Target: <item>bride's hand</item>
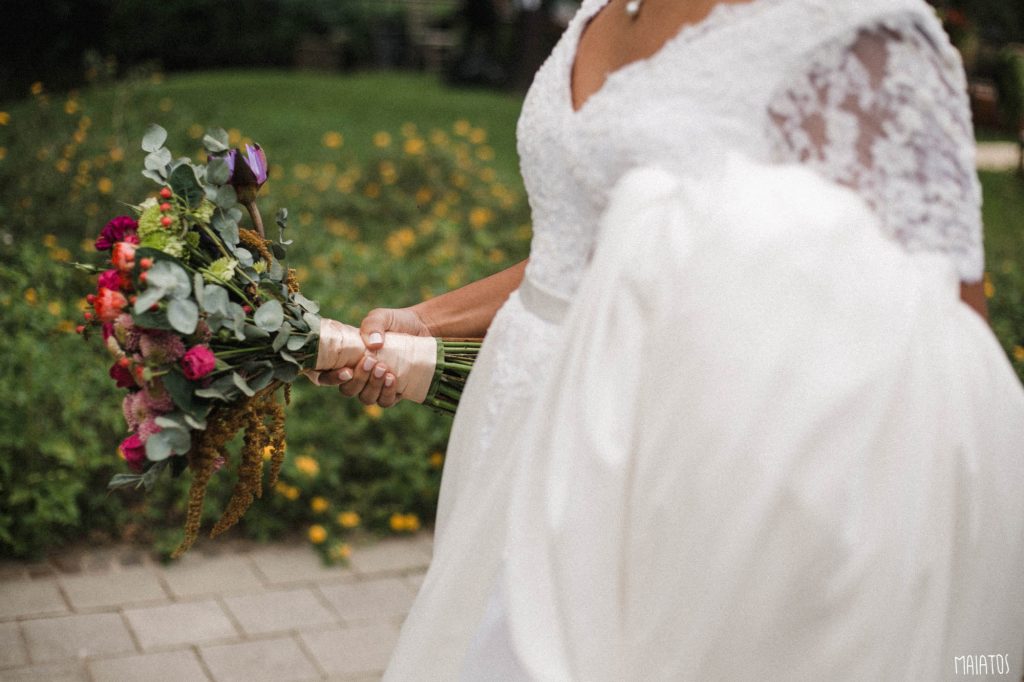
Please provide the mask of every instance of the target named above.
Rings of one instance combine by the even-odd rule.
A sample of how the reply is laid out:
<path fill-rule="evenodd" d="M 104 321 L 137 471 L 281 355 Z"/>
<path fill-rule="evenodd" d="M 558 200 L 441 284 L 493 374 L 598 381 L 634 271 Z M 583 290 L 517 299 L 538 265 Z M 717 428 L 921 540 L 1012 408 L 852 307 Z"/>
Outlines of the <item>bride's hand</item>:
<path fill-rule="evenodd" d="M 353 367 L 348 367 L 323 374 L 320 379 L 321 385 L 339 385 L 342 393 L 348 396 L 357 396 L 365 405 L 376 404 L 382 407 L 390 407 L 402 398 L 396 394 L 396 378 L 383 363 L 376 362 L 375 352 L 384 345 L 384 335 L 388 332 L 402 333 L 421 336 L 432 336 L 431 331 L 420 315 L 410 308 L 395 309 L 377 308 L 367 314 L 360 326 L 360 333 L 367 350 L 360 362 Z"/>

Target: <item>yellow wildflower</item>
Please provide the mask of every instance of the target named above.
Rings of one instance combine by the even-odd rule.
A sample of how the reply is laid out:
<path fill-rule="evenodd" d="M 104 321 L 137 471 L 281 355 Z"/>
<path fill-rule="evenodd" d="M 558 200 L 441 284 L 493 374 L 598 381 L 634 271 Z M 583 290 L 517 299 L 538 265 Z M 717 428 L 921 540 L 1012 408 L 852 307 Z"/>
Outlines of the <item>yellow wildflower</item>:
<path fill-rule="evenodd" d="M 988 272 L 984 273 L 984 293 L 986 298 L 990 299 L 994 297 L 995 293 L 995 287 Z"/>
<path fill-rule="evenodd" d="M 10 120 L 10 114 L 5 111 L 0 111 L 0 124 L 5 126 L 9 124 Z"/>
<path fill-rule="evenodd" d="M 406 514 L 406 529 L 411 532 L 415 532 L 419 530 L 421 525 L 417 515 L 413 514 Z"/>
<path fill-rule="evenodd" d="M 315 459 L 309 456 L 304 455 L 295 458 L 295 464 L 297 469 L 304 474 L 311 477 L 315 477 L 319 472 L 319 464 Z"/>
<path fill-rule="evenodd" d="M 486 131 L 481 128 L 475 128 L 470 131 L 468 136 L 470 141 L 475 144 L 481 144 L 486 141 L 487 137 Z"/>
<path fill-rule="evenodd" d="M 431 466 L 436 469 L 441 468 L 443 464 L 444 460 L 444 454 L 440 452 L 435 452 L 430 455 L 429 460 Z"/>
<path fill-rule="evenodd" d="M 195 139 L 199 139 L 203 137 L 205 131 L 203 126 L 198 123 L 194 123 L 188 127 L 188 131 L 187 131 L 190 138 Z"/>
<path fill-rule="evenodd" d="M 327 539 L 327 532 L 325 528 L 318 524 L 314 524 L 309 529 L 308 534 L 310 541 L 316 544 L 321 544 Z"/>
<path fill-rule="evenodd" d="M 334 131 L 328 131 L 323 135 L 322 142 L 324 146 L 330 149 L 335 149 L 340 148 L 343 144 L 344 139 L 341 133 Z"/>
<path fill-rule="evenodd" d="M 453 126 L 453 130 L 456 134 L 461 136 L 465 136 L 469 134 L 471 130 L 471 125 L 468 121 L 464 119 L 460 119 L 455 122 Z"/>
<path fill-rule="evenodd" d="M 493 211 L 486 207 L 478 207 L 473 208 L 469 214 L 469 221 L 472 228 L 476 229 L 480 229 L 484 227 L 492 221 L 494 217 Z"/>
<path fill-rule="evenodd" d="M 415 123 L 409 122 L 404 122 L 401 127 L 400 130 L 403 136 L 408 137 L 414 137 L 417 133 L 417 128 Z"/>
<path fill-rule="evenodd" d="M 50 233 L 45 235 L 42 239 L 42 243 L 45 247 L 50 248 L 55 248 L 58 244 L 58 239 L 56 235 Z"/>
<path fill-rule="evenodd" d="M 66 262 L 70 261 L 71 255 L 70 251 L 68 249 L 60 247 L 61 248 L 55 248 L 51 253 L 51 259 L 58 262 Z"/>
<path fill-rule="evenodd" d="M 62 304 L 57 301 L 52 301 L 47 304 L 47 311 L 55 317 L 59 317 L 62 312 Z"/>
<path fill-rule="evenodd" d="M 364 411 L 367 416 L 372 419 L 379 419 L 383 413 L 383 409 L 379 405 L 375 404 L 365 405 Z"/>
<path fill-rule="evenodd" d="M 425 149 L 425 144 L 423 138 L 414 137 L 407 140 L 404 145 L 404 152 L 409 155 L 419 155 L 423 153 Z"/>
<path fill-rule="evenodd" d="M 97 185 L 98 191 L 102 194 L 110 194 L 113 189 L 113 183 L 108 177 L 103 177 L 98 180 Z"/>
<path fill-rule="evenodd" d="M 418 518 L 415 514 L 400 514 L 396 513 L 391 515 L 389 523 L 392 530 L 398 532 L 416 532 L 420 527 L 420 522 Z"/>
<path fill-rule="evenodd" d="M 115 162 L 121 162 L 124 158 L 124 150 L 120 147 L 114 147 L 110 149 L 109 154 L 110 159 Z"/>
<path fill-rule="evenodd" d="M 88 130 L 91 126 L 92 121 L 90 117 L 84 114 L 79 120 L 78 127 L 83 130 Z"/>
<path fill-rule="evenodd" d="M 38 95 L 42 94 L 44 88 L 42 82 L 36 80 L 30 87 L 30 91 L 32 95 Z"/>
<path fill-rule="evenodd" d="M 357 512 L 351 511 L 344 511 L 337 515 L 336 520 L 341 527 L 349 529 L 356 527 L 360 524 L 361 520 L 360 516 Z"/>
<path fill-rule="evenodd" d="M 349 559 L 352 553 L 351 547 L 346 543 L 341 543 L 331 548 L 330 554 L 333 559 Z"/>
<path fill-rule="evenodd" d="M 496 173 L 493 168 L 487 167 L 480 170 L 479 176 L 481 180 L 487 183 L 495 182 L 496 177 Z"/>
<path fill-rule="evenodd" d="M 62 320 L 56 327 L 57 331 L 64 333 L 75 333 L 75 329 L 76 325 L 72 321 L 68 320 Z"/>
<path fill-rule="evenodd" d="M 433 192 L 427 187 L 422 187 L 417 190 L 415 196 L 415 200 L 417 204 L 426 204 L 431 200 L 433 196 Z"/>
<path fill-rule="evenodd" d="M 236 128 L 232 128 L 227 131 L 228 133 L 229 145 L 237 145 L 240 143 L 242 135 L 240 131 Z"/>
<path fill-rule="evenodd" d="M 62 174 L 66 174 L 70 169 L 70 162 L 66 159 L 60 159 L 55 163 L 54 167 L 58 172 Z"/>
<path fill-rule="evenodd" d="M 158 105 L 160 110 L 163 112 L 169 112 L 173 107 L 173 102 L 169 97 L 165 97 L 160 100 Z"/>
<path fill-rule="evenodd" d="M 0 160 L 6 159 L 7 151 L 6 147 L 4 147 L 0 146 Z"/>
<path fill-rule="evenodd" d="M 1024 362 L 1024 346 L 1017 345 L 1013 349 L 1012 353 L 1014 358 L 1017 362 Z"/>
<path fill-rule="evenodd" d="M 264 460 L 267 461 L 271 459 L 273 455 L 274 451 L 274 447 L 272 445 L 268 445 L 263 448 L 262 456 Z"/>
<path fill-rule="evenodd" d="M 485 145 L 478 148 L 476 152 L 477 157 L 482 161 L 492 161 L 495 157 L 495 153 L 493 148 L 489 146 Z"/>
<path fill-rule="evenodd" d="M 374 199 L 379 198 L 381 192 L 379 184 L 375 183 L 367 183 L 364 189 L 364 195 L 368 198 Z"/>
<path fill-rule="evenodd" d="M 75 142 L 80 145 L 83 144 L 87 137 L 86 130 L 79 129 L 75 131 L 72 137 Z"/>
<path fill-rule="evenodd" d="M 313 498 L 310 502 L 310 506 L 313 512 L 317 513 L 321 513 L 326 511 L 329 507 L 329 503 L 327 499 L 318 496 Z"/>
<path fill-rule="evenodd" d="M 381 161 L 378 167 L 379 174 L 384 184 L 393 184 L 397 179 L 397 171 L 393 163 L 389 161 Z"/>
<path fill-rule="evenodd" d="M 30 305 L 35 305 L 38 300 L 38 294 L 34 288 L 28 288 L 24 293 L 24 301 Z"/>
<path fill-rule="evenodd" d="M 443 146 L 448 145 L 449 139 L 446 133 L 439 129 L 433 129 L 430 134 L 430 141 L 437 146 Z"/>
<path fill-rule="evenodd" d="M 79 109 L 79 104 L 77 100 L 73 99 L 67 99 L 64 105 L 64 110 L 66 114 L 71 115 L 75 114 Z"/>
<path fill-rule="evenodd" d="M 391 135 L 385 131 L 379 131 L 373 135 L 373 144 L 379 148 L 385 148 L 391 145 Z"/>
<path fill-rule="evenodd" d="M 389 521 L 390 527 L 393 531 L 400 532 L 404 531 L 406 528 L 406 519 L 404 514 L 393 513 L 391 516 Z"/>

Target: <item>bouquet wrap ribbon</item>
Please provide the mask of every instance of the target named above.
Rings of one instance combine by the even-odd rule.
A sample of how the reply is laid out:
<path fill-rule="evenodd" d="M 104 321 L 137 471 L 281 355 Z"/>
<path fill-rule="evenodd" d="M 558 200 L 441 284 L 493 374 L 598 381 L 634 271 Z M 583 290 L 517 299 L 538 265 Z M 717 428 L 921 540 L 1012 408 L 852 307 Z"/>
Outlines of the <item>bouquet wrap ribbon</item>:
<path fill-rule="evenodd" d="M 434 379 L 437 364 L 438 344 L 436 338 L 389 332 L 385 336 L 384 346 L 372 354 L 395 375 L 398 395 L 405 399 L 420 403 L 426 399 Z M 315 384 L 320 385 L 320 376 L 327 371 L 356 366 L 362 359 L 367 350 L 360 335 L 359 329 L 328 318 L 322 318 L 316 365 L 314 370 L 305 370 L 304 374 Z"/>

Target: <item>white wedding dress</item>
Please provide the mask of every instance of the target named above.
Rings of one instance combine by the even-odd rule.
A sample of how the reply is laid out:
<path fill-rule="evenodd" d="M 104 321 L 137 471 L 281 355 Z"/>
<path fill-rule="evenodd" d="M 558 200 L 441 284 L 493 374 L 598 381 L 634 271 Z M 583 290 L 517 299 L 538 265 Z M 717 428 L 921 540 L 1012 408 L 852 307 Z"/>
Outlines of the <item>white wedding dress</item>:
<path fill-rule="evenodd" d="M 919 0 L 760 0 L 718 5 L 704 21 L 683 29 L 654 56 L 615 71 L 578 112 L 571 106 L 570 75 L 579 35 L 607 0 L 585 0 L 527 95 L 518 129 L 520 157 L 535 223 L 527 277 L 495 316 L 452 427 L 435 532 L 434 558 L 385 675 L 388 680 L 551 680 L 944 679 L 983 656 L 1020 677 L 1024 640 L 1024 392 L 987 326 L 958 299 L 958 282 L 980 280 L 983 266 L 978 187 L 962 67 L 927 5 Z"/>

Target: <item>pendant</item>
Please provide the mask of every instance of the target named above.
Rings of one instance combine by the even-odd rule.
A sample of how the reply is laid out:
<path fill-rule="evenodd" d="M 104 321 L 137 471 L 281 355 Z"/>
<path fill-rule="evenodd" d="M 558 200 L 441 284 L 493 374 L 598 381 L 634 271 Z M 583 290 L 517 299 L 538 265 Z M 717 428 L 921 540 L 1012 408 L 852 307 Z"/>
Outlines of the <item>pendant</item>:
<path fill-rule="evenodd" d="M 625 6 L 625 10 L 627 15 L 632 19 L 636 19 L 639 13 L 641 8 L 642 0 L 628 0 Z"/>

